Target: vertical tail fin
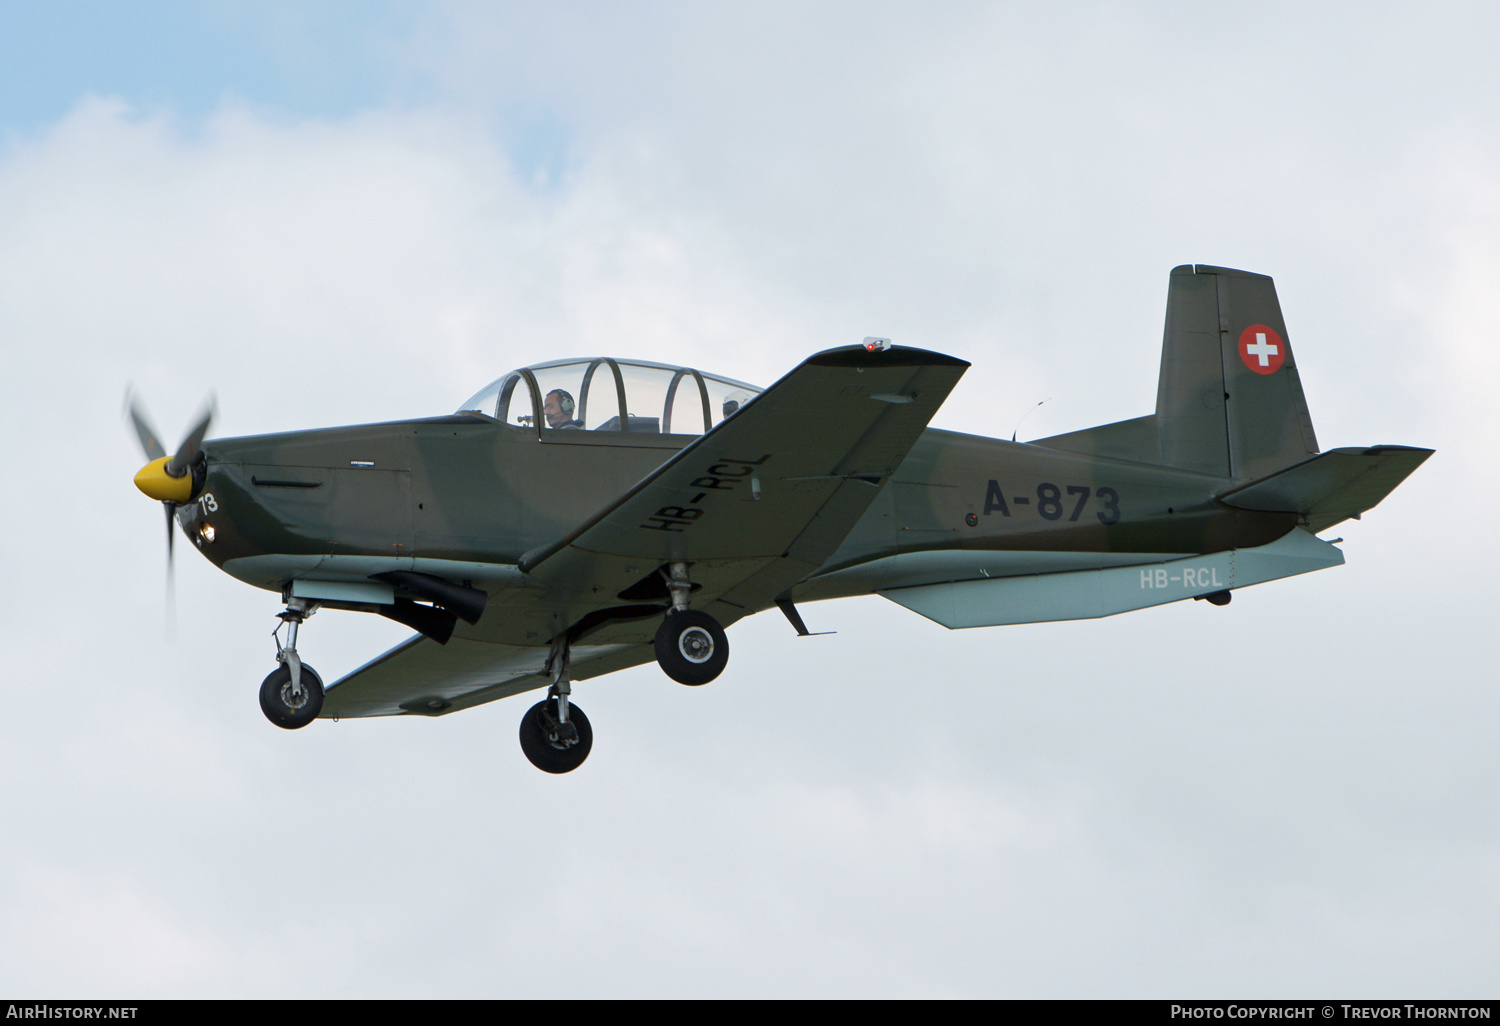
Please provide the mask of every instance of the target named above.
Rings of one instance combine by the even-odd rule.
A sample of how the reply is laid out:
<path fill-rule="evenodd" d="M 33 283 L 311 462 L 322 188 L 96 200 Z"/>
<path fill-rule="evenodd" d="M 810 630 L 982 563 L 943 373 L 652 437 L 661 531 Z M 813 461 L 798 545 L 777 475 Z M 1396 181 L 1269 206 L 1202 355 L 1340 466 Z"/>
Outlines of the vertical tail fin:
<path fill-rule="evenodd" d="M 1240 480 L 1263 477 L 1319 451 L 1272 279 L 1267 276 L 1220 267 L 1183 265 L 1171 272 L 1155 420 L 1162 463 Z"/>

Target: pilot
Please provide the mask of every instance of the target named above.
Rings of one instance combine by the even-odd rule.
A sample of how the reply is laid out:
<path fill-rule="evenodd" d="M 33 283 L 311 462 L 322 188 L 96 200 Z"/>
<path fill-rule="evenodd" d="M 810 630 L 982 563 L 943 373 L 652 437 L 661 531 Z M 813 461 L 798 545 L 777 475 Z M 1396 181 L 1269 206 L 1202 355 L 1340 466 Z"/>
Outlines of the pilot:
<path fill-rule="evenodd" d="M 543 406 L 543 413 L 549 427 L 554 428 L 582 428 L 582 422 L 572 418 L 577 405 L 570 393 L 561 389 L 556 389 L 545 394 Z"/>
<path fill-rule="evenodd" d="M 751 394 L 745 390 L 737 390 L 728 394 L 723 404 L 723 415 L 726 419 L 751 398 Z"/>

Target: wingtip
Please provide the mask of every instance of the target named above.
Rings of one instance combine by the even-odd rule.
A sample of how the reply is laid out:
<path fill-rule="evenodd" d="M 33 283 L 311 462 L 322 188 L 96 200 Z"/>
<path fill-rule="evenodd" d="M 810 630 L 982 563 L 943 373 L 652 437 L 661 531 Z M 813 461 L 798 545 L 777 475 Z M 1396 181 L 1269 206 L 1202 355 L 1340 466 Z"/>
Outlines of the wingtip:
<path fill-rule="evenodd" d="M 945 354 L 911 347 L 893 346 L 885 350 L 871 351 L 861 344 L 831 349 L 815 354 L 806 361 L 807 365 L 829 367 L 929 366 L 970 367 L 970 362 Z"/>

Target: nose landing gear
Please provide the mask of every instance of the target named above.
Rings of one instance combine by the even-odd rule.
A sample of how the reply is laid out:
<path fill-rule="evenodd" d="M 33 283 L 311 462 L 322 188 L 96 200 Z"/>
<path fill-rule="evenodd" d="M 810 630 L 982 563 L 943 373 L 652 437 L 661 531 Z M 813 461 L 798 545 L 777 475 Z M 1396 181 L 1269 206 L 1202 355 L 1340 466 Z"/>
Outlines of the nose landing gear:
<path fill-rule="evenodd" d="M 278 667 L 263 681 L 259 695 L 262 711 L 272 723 L 285 729 L 299 729 L 314 720 L 321 710 L 324 692 L 321 679 L 313 668 L 302 663 L 296 649 L 298 629 L 301 623 L 317 610 L 317 603 L 292 598 L 286 610 L 277 616 L 282 622 L 272 633 L 276 642 Z M 288 629 L 288 643 L 283 647 L 279 634 L 283 625 Z"/>

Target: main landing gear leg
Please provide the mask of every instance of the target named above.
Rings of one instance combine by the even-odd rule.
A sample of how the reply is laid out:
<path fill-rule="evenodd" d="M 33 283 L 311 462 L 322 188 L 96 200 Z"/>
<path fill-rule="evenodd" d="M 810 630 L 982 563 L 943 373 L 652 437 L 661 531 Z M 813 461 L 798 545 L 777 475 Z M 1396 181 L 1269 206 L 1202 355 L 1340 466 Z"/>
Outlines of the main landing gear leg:
<path fill-rule="evenodd" d="M 579 708 L 571 703 L 570 656 L 566 635 L 560 635 L 554 642 L 547 666 L 553 680 L 546 699 L 532 707 L 523 717 L 520 727 L 520 741 L 523 752 L 532 764 L 543 771 L 556 774 L 570 772 L 582 764 L 591 750 L 592 732 L 588 719 Z"/>
<path fill-rule="evenodd" d="M 655 652 L 659 665 L 668 676 L 682 684 L 696 686 L 708 683 L 719 675 L 727 663 L 729 648 L 723 628 L 709 614 L 688 608 L 691 587 L 686 562 L 673 562 L 669 567 L 666 581 L 672 604 L 655 636 Z"/>
<path fill-rule="evenodd" d="M 317 610 L 318 603 L 296 598 L 289 600 L 286 610 L 277 616 L 282 622 L 272 633 L 276 643 L 278 667 L 264 680 L 260 690 L 260 704 L 265 715 L 273 724 L 286 729 L 296 729 L 304 726 L 318 716 L 323 702 L 323 683 L 313 668 L 302 663 L 296 649 L 298 630 L 302 622 Z M 283 626 L 287 629 L 288 639 L 286 645 L 281 644 L 280 633 Z"/>

